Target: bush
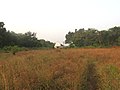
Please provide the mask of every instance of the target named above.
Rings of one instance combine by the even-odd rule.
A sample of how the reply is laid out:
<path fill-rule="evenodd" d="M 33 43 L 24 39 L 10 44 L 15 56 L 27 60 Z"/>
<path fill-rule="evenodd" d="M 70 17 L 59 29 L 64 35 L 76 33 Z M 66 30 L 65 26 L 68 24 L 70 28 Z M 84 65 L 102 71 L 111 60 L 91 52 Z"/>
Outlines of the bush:
<path fill-rule="evenodd" d="M 5 46 L 3 49 L 4 52 L 9 53 L 10 52 L 14 55 L 19 51 L 25 51 L 23 50 L 27 51 L 28 49 L 23 47 L 13 46 Z"/>
<path fill-rule="evenodd" d="M 17 46 L 13 46 L 12 48 L 11 46 L 11 51 L 14 56 L 18 51 L 21 51 L 19 47 Z"/>
<path fill-rule="evenodd" d="M 71 43 L 69 47 L 71 48 L 75 48 L 76 47 L 75 44 Z"/>

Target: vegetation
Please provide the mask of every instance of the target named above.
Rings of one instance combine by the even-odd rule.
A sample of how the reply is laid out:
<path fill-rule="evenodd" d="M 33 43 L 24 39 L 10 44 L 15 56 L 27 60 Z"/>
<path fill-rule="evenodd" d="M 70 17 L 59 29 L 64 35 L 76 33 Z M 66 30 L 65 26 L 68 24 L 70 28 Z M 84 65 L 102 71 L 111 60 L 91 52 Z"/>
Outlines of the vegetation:
<path fill-rule="evenodd" d="M 112 28 L 111 28 L 108 30 L 104 30 L 100 31 L 93 28 L 89 28 L 88 30 L 82 29 L 78 29 L 80 30 L 75 29 L 75 32 L 68 32 L 65 37 L 66 37 L 65 43 L 70 43 L 70 47 L 72 48 L 77 47 L 105 47 L 116 46 L 120 46 L 120 27 L 116 27 L 116 26 Z M 0 22 L 0 48 L 3 48 L 7 46 L 15 46 L 35 49 L 35 48 L 39 49 L 37 48 L 53 48 L 54 45 L 55 44 L 49 41 L 45 41 L 44 39 L 40 39 L 40 40 L 36 38 L 36 33 L 33 32 L 33 33 L 29 31 L 23 34 L 22 33 L 18 33 L 18 34 L 14 32 L 7 30 L 6 29 L 4 26 L 5 25 L 4 22 Z"/>
<path fill-rule="evenodd" d="M 0 22 L 0 48 L 11 46 L 15 46 L 29 48 L 53 48 L 54 45 L 55 44 L 49 41 L 46 41 L 43 39 L 38 40 L 36 37 L 36 33 L 33 32 L 33 33 L 29 31 L 30 32 L 27 32 L 24 34 L 21 33 L 17 34 L 14 32 L 7 30 L 6 29 L 4 26 L 5 25 L 4 22 Z"/>
<path fill-rule="evenodd" d="M 78 29 L 80 30 L 75 29 L 75 32 L 68 32 L 68 34 L 66 34 L 66 41 L 64 42 L 73 44 L 77 47 L 84 47 L 88 46 L 99 47 L 105 47 L 116 46 L 120 46 L 120 27 L 112 27 L 114 28 L 110 28 L 109 30 L 103 30 L 99 31 L 95 29 L 91 28 L 90 28 L 87 30 L 86 31 L 83 27 L 83 29 Z"/>
<path fill-rule="evenodd" d="M 53 48 L 53 43 L 49 41 L 45 41 L 44 39 L 40 39 L 40 40 L 36 38 L 36 33 L 28 32 L 24 34 L 17 34 L 14 32 L 7 30 L 4 27 L 4 23 L 0 21 L 0 49 L 4 51 L 5 52 L 0 52 L 0 90 L 118 90 L 120 87 L 120 55 L 119 57 L 120 51 L 120 27 L 117 27 L 111 28 L 107 31 L 103 30 L 104 31 L 99 31 L 95 29 L 91 29 L 85 30 L 83 29 L 75 30 L 75 32 L 69 32 L 66 36 L 66 43 L 71 43 L 70 46 L 72 48 L 60 49 L 55 49 L 43 50 L 40 48 Z M 108 48 L 94 48 L 97 47 L 111 47 L 109 46 L 114 46 L 116 47 Z M 86 48 L 75 48 L 73 47 L 88 47 Z M 34 50 L 37 49 L 39 48 L 42 50 Z M 7 53 L 7 52 L 11 52 L 12 53 Z M 22 52 L 17 52 L 20 51 Z"/>
<path fill-rule="evenodd" d="M 119 46 L 114 48 L 103 48 L 95 49 L 97 48 L 91 49 L 82 49 L 84 48 L 78 49 L 59 49 L 43 50 L 39 50 L 23 51 L 19 52 L 14 55 L 10 53 L 5 53 L 1 52 L 0 55 L 0 90 L 118 90 L 120 87 L 120 58 L 119 53 L 120 55 L 120 50 Z"/>

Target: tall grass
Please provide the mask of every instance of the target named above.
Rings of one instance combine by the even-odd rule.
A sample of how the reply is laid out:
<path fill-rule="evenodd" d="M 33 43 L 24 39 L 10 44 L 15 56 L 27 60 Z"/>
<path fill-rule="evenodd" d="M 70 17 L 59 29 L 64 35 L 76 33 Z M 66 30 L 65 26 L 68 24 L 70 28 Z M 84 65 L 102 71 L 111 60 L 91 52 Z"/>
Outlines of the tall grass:
<path fill-rule="evenodd" d="M 120 52 L 120 48 L 118 47 L 119 48 L 115 48 L 93 49 L 64 49 L 42 50 L 38 50 L 24 51 L 16 53 L 16 55 L 13 55 L 9 53 L 1 53 L 0 51 L 0 90 L 118 90 L 120 87 L 120 72 L 120 55 L 119 57 Z"/>

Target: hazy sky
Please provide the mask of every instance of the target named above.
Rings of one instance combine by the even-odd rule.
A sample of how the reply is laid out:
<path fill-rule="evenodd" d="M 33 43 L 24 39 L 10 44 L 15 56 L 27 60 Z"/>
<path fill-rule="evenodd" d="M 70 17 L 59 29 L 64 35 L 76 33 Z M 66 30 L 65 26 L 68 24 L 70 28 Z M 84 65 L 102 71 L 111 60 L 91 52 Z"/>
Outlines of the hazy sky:
<path fill-rule="evenodd" d="M 65 35 L 70 31 L 74 31 L 74 29 L 85 28 L 86 28 L 107 29 L 114 26 L 120 26 L 120 0 L 0 0 L 0 21 L 2 21 L 5 23 L 5 27 L 9 30 L 13 31 L 17 33 L 24 33 L 28 31 L 35 32 L 37 33 L 37 37 L 40 39 L 51 40 L 49 41 L 58 42 L 63 42 L 65 39 Z"/>

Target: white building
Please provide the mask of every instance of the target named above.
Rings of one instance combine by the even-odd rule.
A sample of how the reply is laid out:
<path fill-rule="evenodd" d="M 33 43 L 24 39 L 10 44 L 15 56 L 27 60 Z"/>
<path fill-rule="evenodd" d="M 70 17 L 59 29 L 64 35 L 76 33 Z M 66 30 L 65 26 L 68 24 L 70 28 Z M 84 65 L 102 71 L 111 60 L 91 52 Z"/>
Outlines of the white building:
<path fill-rule="evenodd" d="M 62 48 L 69 47 L 70 44 L 67 44 L 55 43 L 54 48 Z"/>
<path fill-rule="evenodd" d="M 69 47 L 71 45 L 69 44 L 63 44 L 64 47 Z"/>
<path fill-rule="evenodd" d="M 56 44 L 55 42 L 54 48 L 63 48 L 63 45 L 57 42 Z"/>

